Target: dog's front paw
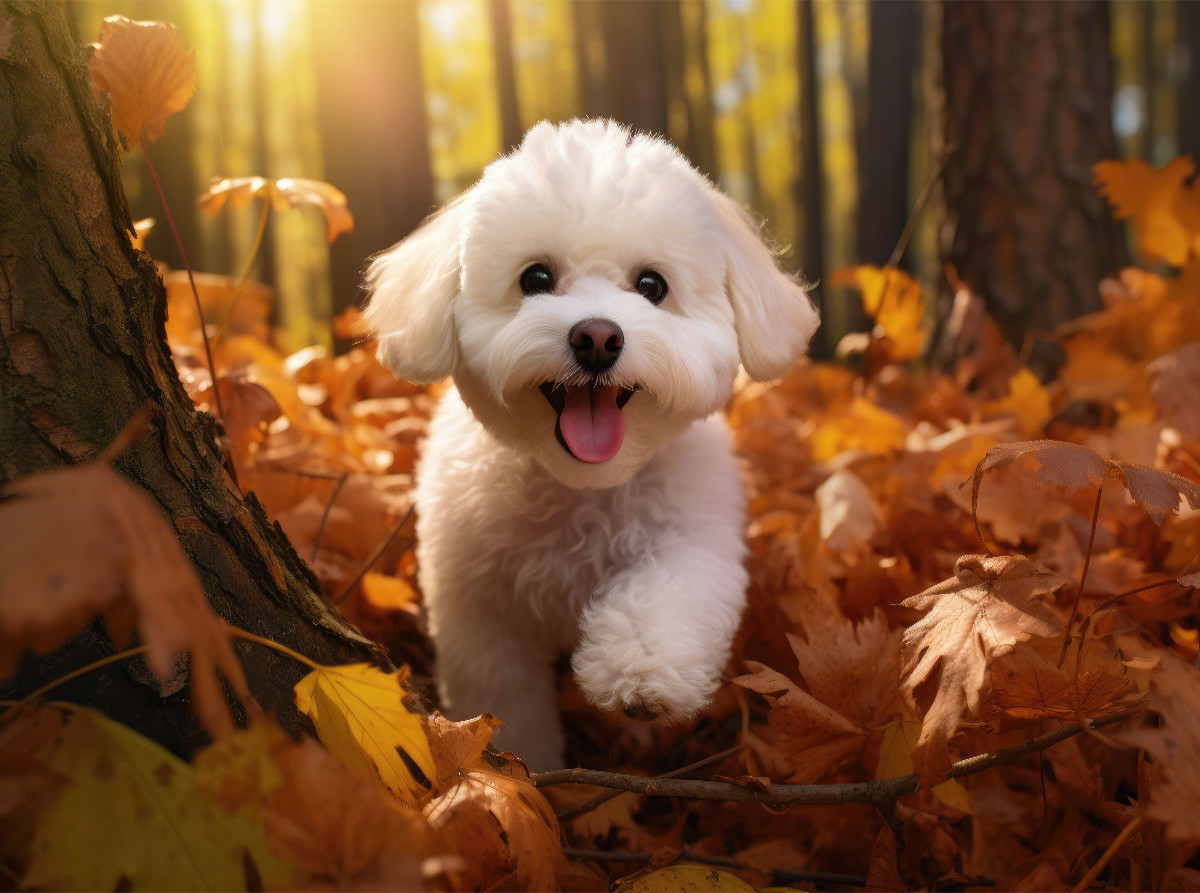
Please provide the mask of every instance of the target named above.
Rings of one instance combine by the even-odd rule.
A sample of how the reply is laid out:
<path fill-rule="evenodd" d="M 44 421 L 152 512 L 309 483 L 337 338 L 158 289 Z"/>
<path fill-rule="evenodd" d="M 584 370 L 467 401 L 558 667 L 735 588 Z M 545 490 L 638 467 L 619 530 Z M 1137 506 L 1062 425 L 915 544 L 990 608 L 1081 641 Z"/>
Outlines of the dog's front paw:
<path fill-rule="evenodd" d="M 605 710 L 620 710 L 637 719 L 660 718 L 667 721 L 683 721 L 691 718 L 707 706 L 717 686 L 728 648 L 689 640 L 682 634 L 673 635 L 670 629 L 653 631 L 653 637 L 625 613 L 592 611 L 587 618 L 582 642 L 572 657 L 572 667 L 582 691 L 591 703 Z"/>

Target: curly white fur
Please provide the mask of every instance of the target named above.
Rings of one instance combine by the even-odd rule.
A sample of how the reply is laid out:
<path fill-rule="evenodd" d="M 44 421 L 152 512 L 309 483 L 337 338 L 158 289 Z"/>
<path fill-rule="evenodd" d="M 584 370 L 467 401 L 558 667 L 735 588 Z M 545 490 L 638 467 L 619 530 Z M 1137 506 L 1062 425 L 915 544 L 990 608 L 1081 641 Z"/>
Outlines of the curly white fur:
<path fill-rule="evenodd" d="M 517 151 L 489 165 L 480 182 L 396 246 L 374 259 L 368 271 L 368 321 L 379 337 L 379 358 L 399 376 L 426 382 L 453 375 L 455 386 L 441 404 L 423 449 L 417 484 L 419 577 L 437 655 L 442 706 L 454 716 L 489 711 L 506 722 L 498 741 L 541 770 L 561 763 L 562 735 L 555 705 L 553 661 L 567 650 L 583 693 L 598 706 L 687 719 L 706 706 L 720 679 L 744 604 L 743 496 L 723 419 L 714 414 L 729 396 L 739 362 L 757 379 L 777 378 L 805 349 L 818 320 L 802 286 L 779 270 L 748 214 L 714 189 L 670 144 L 605 120 L 533 127 Z M 622 409 L 626 430 L 616 453 L 604 461 L 580 461 L 556 434 L 559 415 L 538 385 L 590 383 L 636 389 Z M 618 325 L 625 343 L 613 367 L 593 375 L 579 365 L 567 339 L 573 324 L 598 317 Z M 547 293 L 523 295 L 520 274 L 536 262 L 554 271 L 555 287 Z M 655 305 L 634 288 L 647 268 L 665 277 L 668 295 Z"/>

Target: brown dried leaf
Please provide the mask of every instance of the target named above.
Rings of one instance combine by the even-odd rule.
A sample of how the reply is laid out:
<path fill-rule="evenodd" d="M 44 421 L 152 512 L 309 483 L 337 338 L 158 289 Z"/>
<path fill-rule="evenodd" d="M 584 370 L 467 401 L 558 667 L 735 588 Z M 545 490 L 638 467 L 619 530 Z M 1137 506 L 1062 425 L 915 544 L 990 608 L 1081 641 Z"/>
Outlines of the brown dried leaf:
<path fill-rule="evenodd" d="M 978 714 L 987 683 L 989 665 L 1032 636 L 1050 638 L 1061 634 L 1061 624 L 1044 602 L 1071 581 L 1047 571 L 1021 556 L 967 555 L 956 561 L 955 576 L 903 601 L 902 605 L 929 613 L 905 631 L 902 646 L 904 657 L 902 691 L 915 708 L 918 688 L 928 681 L 936 684 L 936 694 L 923 720 L 921 735 L 913 754 L 915 768 L 924 780 L 938 780 L 950 761 L 946 745 L 967 715 Z"/>
<path fill-rule="evenodd" d="M 498 756 L 499 768 L 484 759 L 484 749 L 500 721 L 487 714 L 458 724 L 436 713 L 427 718 L 427 732 L 437 768 L 434 790 L 437 795 L 425 808 L 425 816 L 467 860 L 464 879 L 468 889 L 485 888 L 512 873 L 517 889 L 558 889 L 563 871 L 563 859 L 556 816 L 542 793 L 530 783 L 528 773 L 518 764 L 506 763 Z"/>
<path fill-rule="evenodd" d="M 166 117 L 183 109 L 191 99 L 196 85 L 195 51 L 184 52 L 182 39 L 174 26 L 166 22 L 134 21 L 118 15 L 105 17 L 89 65 L 93 85 L 110 96 L 113 125 L 130 148 L 140 145 L 143 138 L 153 143 L 163 135 Z"/>
<path fill-rule="evenodd" d="M 214 734 L 233 729 L 217 674 L 223 675 L 239 696 L 249 696 L 242 668 L 231 646 L 229 627 L 210 609 L 199 583 L 170 526 L 147 496 L 105 464 L 92 462 L 30 475 L 13 481 L 0 492 L 0 647 L 0 678 L 11 673 L 23 648 L 45 654 L 79 631 L 98 612 L 109 612 L 109 630 L 119 645 L 128 632 L 122 618 L 131 610 L 148 649 L 147 662 L 158 679 L 166 681 L 173 675 L 175 654 L 191 652 L 192 700 L 199 719 Z"/>
<path fill-rule="evenodd" d="M 233 208 L 245 207 L 255 197 L 268 201 L 277 212 L 301 206 L 316 206 L 325 214 L 329 243 L 334 242 L 341 234 L 353 231 L 353 215 L 348 211 L 346 195 L 327 182 L 300 178 L 281 178 L 273 181 L 253 175 L 252 177 L 228 178 L 216 181 L 198 198 L 198 205 L 212 217 L 227 203 Z"/>
<path fill-rule="evenodd" d="M 1151 677 L 1151 707 L 1163 720 L 1157 727 L 1132 730 L 1119 735 L 1121 740 L 1142 748 L 1156 761 L 1162 773 L 1163 783 L 1153 785 L 1145 815 L 1164 824 L 1168 839 L 1194 847 L 1200 845 L 1200 815 L 1195 807 L 1200 800 L 1200 674 L 1173 657 L 1164 654 Z"/>

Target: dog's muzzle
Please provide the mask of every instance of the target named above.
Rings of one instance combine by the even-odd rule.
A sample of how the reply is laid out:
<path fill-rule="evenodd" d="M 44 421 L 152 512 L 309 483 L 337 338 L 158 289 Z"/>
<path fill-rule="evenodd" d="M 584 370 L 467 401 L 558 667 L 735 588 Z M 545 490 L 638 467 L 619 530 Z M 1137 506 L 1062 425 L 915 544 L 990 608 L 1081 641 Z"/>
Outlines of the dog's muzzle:
<path fill-rule="evenodd" d="M 567 385 L 544 382 L 539 388 L 557 414 L 556 436 L 562 446 L 574 457 L 582 462 L 601 463 L 613 458 L 619 450 L 624 438 L 626 423 L 622 410 L 635 391 L 634 387 L 594 382 L 581 385 Z"/>

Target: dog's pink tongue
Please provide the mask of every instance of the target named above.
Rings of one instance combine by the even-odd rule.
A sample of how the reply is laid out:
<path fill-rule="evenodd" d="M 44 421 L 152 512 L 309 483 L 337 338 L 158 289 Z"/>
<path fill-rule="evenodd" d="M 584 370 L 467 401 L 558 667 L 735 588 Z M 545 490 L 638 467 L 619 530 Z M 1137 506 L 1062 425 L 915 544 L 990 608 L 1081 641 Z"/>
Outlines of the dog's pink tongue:
<path fill-rule="evenodd" d="M 559 418 L 559 429 L 566 444 L 576 458 L 586 462 L 598 463 L 607 461 L 617 454 L 622 443 L 627 422 L 616 402 L 621 390 L 615 386 L 573 386 L 565 388 L 564 407 Z"/>

